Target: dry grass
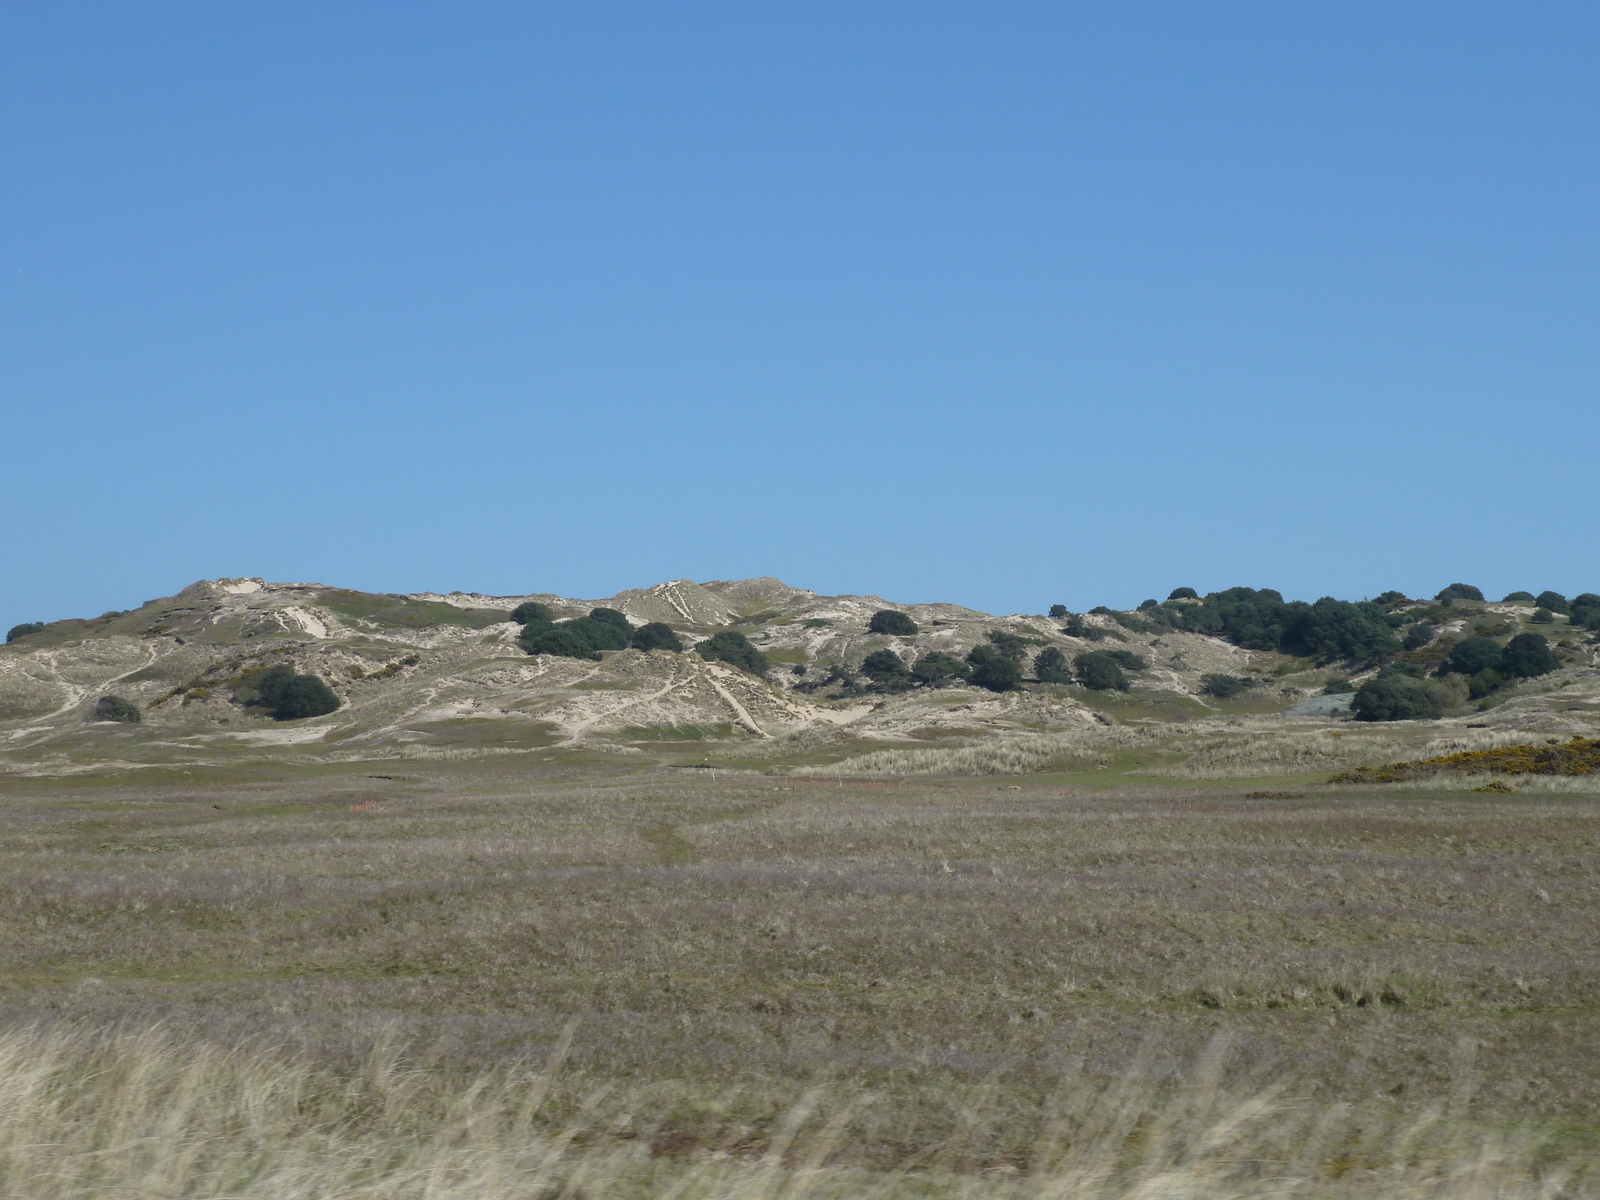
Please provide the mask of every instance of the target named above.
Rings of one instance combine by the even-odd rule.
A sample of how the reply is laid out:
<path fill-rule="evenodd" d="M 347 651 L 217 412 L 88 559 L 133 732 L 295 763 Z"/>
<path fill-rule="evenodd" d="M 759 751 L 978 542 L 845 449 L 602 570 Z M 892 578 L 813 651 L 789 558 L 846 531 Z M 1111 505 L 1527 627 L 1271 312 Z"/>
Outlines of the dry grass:
<path fill-rule="evenodd" d="M 1135 743 L 1139 735 L 1120 726 L 1080 732 L 999 734 L 960 746 L 899 748 L 876 751 L 846 758 L 834 764 L 796 767 L 792 775 L 872 777 L 1024 775 L 1049 769 L 1080 770 L 1109 765 L 1117 748 Z"/>
<path fill-rule="evenodd" d="M 814 778 L 673 772 L 626 759 L 585 767 L 500 759 L 308 767 L 255 763 L 223 775 L 5 782 L 0 801 L 0 1010 L 8 1084 L 31 1079 L 0 1134 L 7 1171 L 26 1170 L 31 1195 L 550 1195 L 817 1195 L 1333 1195 L 1505 1185 L 1507 1196 L 1596 1150 L 1600 1095 L 1600 813 L 1585 797 L 1359 792 L 1252 801 L 1239 789 L 1153 783 L 1093 790 L 1030 781 Z M 1235 1048 L 1214 1066 L 1213 1106 L 1193 1115 L 1194 1065 L 1219 1035 Z M 1456 1093 L 1460 1039 L 1478 1045 L 1472 1096 Z M 1207 1129 L 1248 1111 L 1239 1139 L 1203 1151 Z M 559 1076 L 538 1074 L 572 1019 L 579 1020 Z M 1515 1131 L 1524 1125 L 1550 1142 L 1537 1151 Z"/>
<path fill-rule="evenodd" d="M 1314 773 L 1385 761 L 1409 750 L 1408 744 L 1389 735 L 1346 727 L 1303 732 L 1268 730 L 1246 730 L 1206 738 L 1182 763 L 1145 769 L 1137 773 L 1164 778 L 1199 780 L 1256 778 Z"/>
<path fill-rule="evenodd" d="M 646 1093 L 599 1089 L 567 1112 L 551 1111 L 557 1071 L 512 1064 L 462 1080 L 406 1062 L 383 1043 L 344 1070 L 268 1047 L 226 1048 L 159 1029 L 28 1029 L 0 1034 L 0 1191 L 31 1200 L 76 1200 L 115 1196 L 294 1200 L 505 1200 L 564 1196 L 671 1197 L 698 1200 L 828 1200 L 835 1197 L 1103 1200 L 1166 1197 L 1394 1197 L 1516 1200 L 1593 1195 L 1581 1165 L 1553 1160 L 1524 1138 L 1488 1136 L 1465 1122 L 1463 1091 L 1410 1121 L 1292 1098 L 1282 1084 L 1239 1098 L 1222 1087 L 1224 1043 L 1214 1043 L 1181 1087 L 1155 1087 L 1135 1073 L 1113 1082 L 1065 1078 L 1033 1117 L 1027 1157 L 974 1175 L 960 1137 L 901 1170 L 871 1172 L 854 1163 L 850 1131 L 866 1095 L 847 1101 L 814 1088 L 760 1142 L 734 1141 L 707 1153 L 662 1153 Z M 978 1088 L 961 1098 L 968 1136 L 998 1118 Z"/>

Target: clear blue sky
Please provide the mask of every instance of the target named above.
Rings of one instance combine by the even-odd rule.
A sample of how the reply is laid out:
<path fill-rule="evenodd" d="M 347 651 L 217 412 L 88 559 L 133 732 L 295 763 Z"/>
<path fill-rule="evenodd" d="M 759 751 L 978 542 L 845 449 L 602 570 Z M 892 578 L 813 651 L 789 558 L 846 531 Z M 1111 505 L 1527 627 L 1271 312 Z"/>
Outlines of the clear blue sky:
<path fill-rule="evenodd" d="M 1013 611 L 1132 604 L 1176 587 L 1272 586 L 1298 598 L 1431 592 L 1458 578 L 1487 590 L 1600 590 L 1600 136 L 1600 8 L 1593 4 L 691 3 L 12 3 L 0 16 L 0 625 L 129 607 L 203 577 L 245 574 L 383 590 L 549 591 L 593 597 L 662 580 L 775 574 L 798 585 Z"/>

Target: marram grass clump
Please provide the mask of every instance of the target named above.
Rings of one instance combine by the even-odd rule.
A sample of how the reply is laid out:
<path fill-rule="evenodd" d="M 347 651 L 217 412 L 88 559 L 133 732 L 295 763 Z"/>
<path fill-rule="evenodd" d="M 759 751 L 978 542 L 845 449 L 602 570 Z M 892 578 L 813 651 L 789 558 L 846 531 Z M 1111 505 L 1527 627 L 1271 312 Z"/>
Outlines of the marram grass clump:
<path fill-rule="evenodd" d="M 1283 1080 L 1238 1095 L 1224 1086 L 1226 1041 L 1218 1038 L 1185 1080 L 1156 1083 L 1147 1063 L 1119 1078 L 1069 1077 L 1024 1121 L 1018 1154 L 997 1158 L 973 1150 L 1006 1121 L 977 1087 L 950 1096 L 963 1115 L 959 1133 L 897 1169 L 864 1165 L 855 1144 L 874 1097 L 821 1087 L 806 1089 L 767 1128 L 734 1130 L 718 1148 L 689 1148 L 653 1122 L 651 1097 L 622 1081 L 595 1080 L 586 1099 L 557 1099 L 563 1039 L 546 1065 L 515 1064 L 459 1078 L 397 1055 L 381 1041 L 363 1060 L 335 1067 L 271 1046 L 223 1047 L 159 1027 L 24 1027 L 0 1035 L 0 1194 L 33 1200 L 94 1200 L 129 1197 L 199 1200 L 534 1200 L 604 1196 L 616 1200 L 1135 1200 L 1347 1200 L 1379 1196 L 1412 1200 L 1583 1200 L 1596 1194 L 1584 1167 L 1543 1151 L 1530 1139 L 1478 1129 L 1466 1115 L 1467 1090 L 1400 1120 L 1378 1108 L 1312 1102 Z"/>

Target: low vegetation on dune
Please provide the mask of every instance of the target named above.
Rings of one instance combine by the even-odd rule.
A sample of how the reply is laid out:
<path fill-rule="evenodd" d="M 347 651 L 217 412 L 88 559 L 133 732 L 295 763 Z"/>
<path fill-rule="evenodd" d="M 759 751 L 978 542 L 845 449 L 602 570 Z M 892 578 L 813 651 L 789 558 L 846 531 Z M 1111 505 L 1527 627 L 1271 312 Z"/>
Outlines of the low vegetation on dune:
<path fill-rule="evenodd" d="M 1592 776 L 1600 772 L 1600 739 L 1575 736 L 1565 743 L 1553 738 L 1542 744 L 1520 744 L 1465 751 L 1418 760 L 1395 762 L 1358 768 L 1335 776 L 1331 783 L 1396 783 L 1443 774 L 1524 776 L 1529 775 L 1563 776 Z"/>

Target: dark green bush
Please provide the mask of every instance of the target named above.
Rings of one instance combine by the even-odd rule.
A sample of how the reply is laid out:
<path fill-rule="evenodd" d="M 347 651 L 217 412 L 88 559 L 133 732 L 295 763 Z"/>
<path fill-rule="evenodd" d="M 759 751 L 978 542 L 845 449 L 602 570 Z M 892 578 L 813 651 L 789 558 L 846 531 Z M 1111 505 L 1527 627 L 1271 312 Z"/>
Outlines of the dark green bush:
<path fill-rule="evenodd" d="M 340 701 L 325 681 L 317 676 L 308 674 L 295 676 L 282 690 L 274 709 L 275 718 L 281 720 L 301 719 L 319 716 L 334 712 L 340 707 Z"/>
<path fill-rule="evenodd" d="M 121 696 L 115 695 L 107 695 L 101 697 L 96 703 L 93 710 L 93 720 L 126 723 L 141 723 L 142 715 L 137 705 Z"/>
<path fill-rule="evenodd" d="M 1147 612 L 1158 607 L 1159 601 L 1153 598 L 1142 601 L 1138 607 L 1138 611 L 1143 612 Z"/>
<path fill-rule="evenodd" d="M 920 686 L 940 687 L 966 680 L 971 670 L 964 662 L 945 652 L 939 651 L 930 651 L 917 660 L 910 673 L 913 682 Z"/>
<path fill-rule="evenodd" d="M 1570 604 L 1571 610 L 1570 620 L 1573 625 L 1580 626 L 1590 630 L 1600 631 L 1600 595 L 1593 593 L 1583 593 L 1573 599 Z"/>
<path fill-rule="evenodd" d="M 995 692 L 1014 690 L 1021 685 L 1022 673 L 1020 662 L 991 645 L 979 645 L 969 652 L 966 660 L 970 668 L 969 682 Z"/>
<path fill-rule="evenodd" d="M 1238 587 L 1208 595 L 1202 604 L 1184 606 L 1184 627 L 1194 632 L 1223 636 L 1247 649 L 1276 650 L 1283 638 L 1287 607 L 1280 593 L 1274 590 Z"/>
<path fill-rule="evenodd" d="M 1090 615 L 1104 615 L 1109 616 L 1114 615 L 1112 610 L 1108 607 L 1103 605 L 1099 605 L 1090 610 Z"/>
<path fill-rule="evenodd" d="M 631 632 L 630 644 L 633 648 L 647 651 L 661 649 L 678 652 L 683 649 L 681 640 L 675 631 L 663 622 L 650 622 Z"/>
<path fill-rule="evenodd" d="M 1122 668 L 1110 652 L 1103 651 L 1090 651 L 1078 655 L 1074 661 L 1076 677 L 1081 685 L 1092 690 L 1115 690 L 1126 691 L 1130 689 L 1130 684 Z"/>
<path fill-rule="evenodd" d="M 1068 610 L 1063 604 L 1055 604 L 1050 606 L 1048 613 L 1049 617 L 1053 619 L 1065 619 L 1070 615 Z"/>
<path fill-rule="evenodd" d="M 615 628 L 630 636 L 632 631 L 632 626 L 625 614 L 617 610 L 604 607 L 594 607 L 590 612 L 589 619 Z"/>
<path fill-rule="evenodd" d="M 1186 599 L 1198 599 L 1199 595 L 1195 589 L 1188 587 L 1179 587 L 1172 590 L 1168 597 L 1168 601 Z"/>
<path fill-rule="evenodd" d="M 1434 626 L 1419 622 L 1410 626 L 1402 642 L 1403 649 L 1407 651 L 1413 651 L 1423 648 L 1433 641 L 1437 632 Z"/>
<path fill-rule="evenodd" d="M 527 601 L 512 609 L 509 615 L 509 620 L 524 625 L 531 623 L 549 624 L 553 622 L 554 618 L 552 610 L 545 604 L 534 601 Z"/>
<path fill-rule="evenodd" d="M 888 635 L 909 637 L 917 634 L 920 629 L 913 619 L 903 612 L 896 610 L 879 610 L 873 614 L 868 626 L 869 632 Z"/>
<path fill-rule="evenodd" d="M 1253 687 L 1255 681 L 1245 678 L 1219 673 L 1208 673 L 1201 676 L 1201 692 L 1217 698 L 1226 699 L 1236 696 Z"/>
<path fill-rule="evenodd" d="M 1498 670 L 1509 676 L 1521 678 L 1530 678 L 1551 672 L 1560 667 L 1560 660 L 1550 647 L 1546 638 L 1537 633 L 1526 632 L 1513 636 L 1504 649 Z"/>
<path fill-rule="evenodd" d="M 1353 693 L 1355 689 L 1350 680 L 1345 678 L 1333 678 L 1326 681 L 1323 691 L 1323 695 L 1340 695 Z"/>
<path fill-rule="evenodd" d="M 911 678 L 905 663 L 894 651 L 887 649 L 880 649 L 868 655 L 862 663 L 861 672 L 875 683 L 888 690 L 902 690 L 911 686 Z"/>
<path fill-rule="evenodd" d="M 280 664 L 271 668 L 242 677 L 236 696 L 242 695 L 248 704 L 267 709 L 276 720 L 302 719 L 331 713 L 340 707 L 339 699 L 322 679 L 315 675 L 298 675 L 289 664 Z"/>
<path fill-rule="evenodd" d="M 1535 602 L 1539 606 L 1547 609 L 1556 614 L 1565 615 L 1569 614 L 1571 610 L 1567 600 L 1562 594 L 1548 590 L 1539 594 Z"/>
<path fill-rule="evenodd" d="M 1532 593 L 1525 591 L 1515 591 L 1505 596 L 1502 603 L 1535 603 L 1535 598 Z"/>
<path fill-rule="evenodd" d="M 1069 613 L 1065 617 L 1065 623 L 1061 628 L 1062 633 L 1075 638 L 1087 638 L 1091 636 L 1090 628 L 1080 615 Z"/>
<path fill-rule="evenodd" d="M 769 668 L 768 660 L 743 634 L 733 630 L 722 630 L 695 646 L 695 650 L 701 657 L 710 661 L 720 661 L 759 676 L 765 676 Z"/>
<path fill-rule="evenodd" d="M 988 641 L 997 652 L 1016 663 L 1020 664 L 1026 659 L 1028 642 L 1020 636 L 999 630 L 989 630 L 986 635 Z"/>
<path fill-rule="evenodd" d="M 265 670 L 246 674 L 242 679 L 247 693 L 246 703 L 274 710 L 283 696 L 286 689 L 297 675 L 291 665 L 279 664 Z"/>
<path fill-rule="evenodd" d="M 1503 662 L 1504 650 L 1496 641 L 1487 637 L 1476 637 L 1462 641 L 1452 648 L 1440 668 L 1439 674 L 1455 673 L 1473 677 L 1484 669 L 1499 670 Z"/>
<path fill-rule="evenodd" d="M 1325 597 L 1310 605 L 1286 605 L 1282 620 L 1282 632 L 1278 648 L 1284 653 L 1315 658 L 1321 662 L 1344 661 L 1375 662 L 1398 651 L 1399 645 L 1380 607 L 1371 603 L 1357 604 Z"/>
<path fill-rule="evenodd" d="M 1384 672 L 1358 689 L 1352 698 L 1351 710 L 1356 719 L 1364 721 L 1385 721 L 1435 719 L 1443 715 L 1445 705 L 1439 688 L 1424 680 L 1399 672 Z"/>
<path fill-rule="evenodd" d="M 575 628 L 579 622 L 569 621 L 554 625 L 536 625 L 530 622 L 519 639 L 519 643 L 529 655 L 549 655 L 582 659 L 598 658 L 599 654 L 581 627 Z"/>
<path fill-rule="evenodd" d="M 1375 598 L 1374 603 L 1384 607 L 1408 603 L 1408 599 L 1404 593 L 1394 590 L 1389 590 L 1381 593 Z"/>
<path fill-rule="evenodd" d="M 1035 678 L 1044 683 L 1066 684 L 1072 682 L 1072 672 L 1066 656 L 1058 647 L 1048 647 L 1035 656 L 1033 666 Z"/>
<path fill-rule="evenodd" d="M 561 622 L 551 625 L 528 621 L 518 642 L 529 655 L 545 654 L 584 659 L 598 658 L 601 651 L 626 649 L 631 643 L 632 631 L 625 618 L 614 610 L 596 608 L 590 616 Z"/>
<path fill-rule="evenodd" d="M 45 629 L 45 624 L 41 622 L 26 622 L 12 627 L 7 634 L 6 641 L 8 643 L 21 637 L 40 632 Z"/>
<path fill-rule="evenodd" d="M 1484 597 L 1480 589 L 1471 585 L 1460 583 L 1452 583 L 1436 595 L 1435 600 L 1442 603 L 1448 600 L 1464 600 L 1482 602 Z"/>
<path fill-rule="evenodd" d="M 1109 656 L 1118 666 L 1127 671 L 1138 672 L 1148 669 L 1149 664 L 1145 659 L 1132 651 L 1124 650 L 1111 650 L 1100 652 Z"/>
<path fill-rule="evenodd" d="M 1540 607 L 1535 609 L 1534 613 L 1529 618 L 1530 623 L 1545 624 L 1555 624 L 1555 615 L 1547 608 Z"/>
<path fill-rule="evenodd" d="M 1470 699 L 1482 699 L 1507 682 L 1506 676 L 1500 672 L 1491 668 L 1481 670 L 1467 680 Z"/>

